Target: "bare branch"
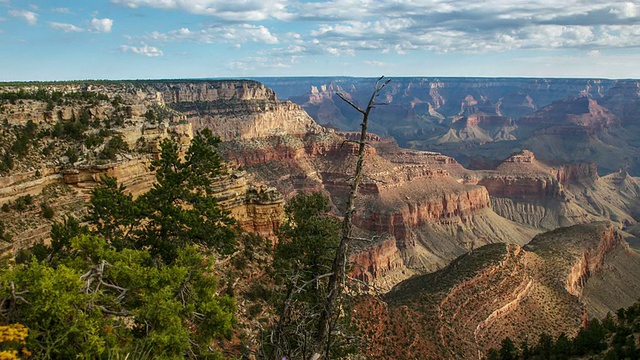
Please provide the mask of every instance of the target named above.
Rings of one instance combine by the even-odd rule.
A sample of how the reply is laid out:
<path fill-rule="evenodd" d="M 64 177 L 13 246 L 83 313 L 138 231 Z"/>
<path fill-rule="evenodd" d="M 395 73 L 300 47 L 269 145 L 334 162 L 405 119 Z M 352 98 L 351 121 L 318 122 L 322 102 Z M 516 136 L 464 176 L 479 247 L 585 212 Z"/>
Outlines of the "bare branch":
<path fill-rule="evenodd" d="M 103 312 L 103 313 L 112 315 L 121 316 L 128 316 L 129 314 L 129 312 L 125 311 L 114 311 L 110 310 L 105 307 L 101 305 L 97 307 Z"/>
<path fill-rule="evenodd" d="M 350 240 L 366 242 L 373 242 L 380 238 L 382 236 L 376 235 L 373 236 L 373 237 L 369 239 L 365 238 L 355 237 L 351 237 L 349 238 Z"/>
<path fill-rule="evenodd" d="M 337 93 L 338 96 L 344 101 L 351 106 L 357 111 L 363 114 L 365 113 L 363 110 L 356 105 L 344 95 L 341 93 Z"/>
<path fill-rule="evenodd" d="M 328 353 L 331 341 L 331 334 L 335 317 L 339 317 L 339 313 L 336 313 L 336 306 L 338 299 L 346 283 L 346 268 L 348 248 L 352 237 L 351 233 L 353 228 L 352 219 L 355 212 L 355 200 L 358 193 L 358 189 L 363 177 L 363 170 L 368 120 L 371 109 L 375 106 L 375 100 L 380 92 L 391 80 L 380 83 L 384 79 L 384 75 L 376 81 L 374 90 L 368 103 L 367 107 L 364 111 L 344 96 L 339 94 L 340 98 L 360 112 L 363 116 L 359 142 L 358 157 L 354 177 L 343 217 L 341 241 L 337 249 L 332 268 L 333 272 L 327 285 L 327 296 L 324 300 L 324 308 L 320 315 L 315 338 L 315 347 L 313 357 L 319 358 L 321 353 L 326 352 Z"/>
<path fill-rule="evenodd" d="M 314 282 L 316 282 L 323 278 L 328 277 L 333 275 L 333 272 L 329 273 L 328 273 L 321 275 L 320 275 L 306 282 L 299 287 L 296 288 L 295 293 L 299 293 L 308 285 Z"/>
<path fill-rule="evenodd" d="M 19 301 L 20 301 L 26 304 L 31 305 L 30 302 L 29 302 L 21 296 L 19 294 L 29 293 L 26 290 L 18 293 L 15 290 L 15 285 L 13 281 L 10 282 L 11 288 L 11 293 L 13 301 L 14 306 Z"/>

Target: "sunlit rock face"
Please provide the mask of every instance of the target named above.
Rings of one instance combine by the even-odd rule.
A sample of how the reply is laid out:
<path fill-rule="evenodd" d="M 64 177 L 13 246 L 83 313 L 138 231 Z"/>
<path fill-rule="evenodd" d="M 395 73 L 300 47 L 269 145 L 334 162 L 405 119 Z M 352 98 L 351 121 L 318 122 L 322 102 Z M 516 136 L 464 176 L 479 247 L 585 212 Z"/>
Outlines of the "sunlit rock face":
<path fill-rule="evenodd" d="M 367 336 L 366 352 L 370 357 L 389 358 L 470 358 L 481 357 L 491 348 L 499 348 L 501 340 L 508 336 L 517 343 L 524 341 L 534 344 L 543 332 L 555 337 L 563 333 L 573 337 L 589 318 L 605 316 L 607 311 L 611 312 L 634 303 L 639 295 L 640 257 L 631 251 L 619 232 L 605 222 L 568 227 L 538 235 L 526 246 L 495 244 L 480 248 L 455 260 L 447 267 L 434 273 L 414 277 L 399 284 L 382 298 L 363 297 L 353 311 L 358 317 L 357 324 Z"/>
<path fill-rule="evenodd" d="M 464 166 L 479 169 L 492 168 L 514 152 L 526 149 L 533 151 L 540 160 L 562 162 L 596 162 L 602 175 L 624 168 L 632 175 L 640 175 L 640 155 L 636 147 L 640 115 L 639 86 L 637 80 L 496 78 L 414 78 L 393 78 L 380 97 L 380 102 L 386 105 L 377 106 L 371 117 L 370 130 L 384 137 L 391 136 L 403 147 L 440 152 L 453 157 Z M 367 103 L 375 79 L 357 78 L 264 78 L 264 82 L 276 91 L 280 98 L 289 99 L 303 107 L 318 123 L 342 130 L 358 130 L 359 114 L 342 102 L 336 94 L 341 93 L 357 104 Z"/>
<path fill-rule="evenodd" d="M 520 118 L 546 109 L 572 109 L 573 113 L 564 117 L 566 125 L 544 130 L 545 136 L 568 127 L 584 129 L 583 136 L 611 131 L 620 126 L 619 117 L 603 107 L 609 83 L 558 82 L 553 94 L 545 81 L 498 79 L 493 81 L 407 79 L 392 82 L 378 100 L 391 104 L 377 106 L 372 113 L 372 130 L 366 137 L 364 172 L 354 219 L 359 231 L 374 241 L 354 249 L 354 276 L 387 289 L 414 274 L 439 270 L 458 256 L 484 245 L 500 242 L 523 245 L 540 231 L 607 218 L 620 225 L 635 223 L 633 209 L 637 207 L 638 181 L 622 172 L 601 177 L 594 163 L 548 164 L 530 150 L 512 151 L 488 170 L 468 170 L 453 157 L 434 151 L 422 151 L 419 143 L 406 143 L 415 149 L 401 148 L 380 124 L 401 114 L 413 118 L 411 127 L 399 120 L 396 125 L 412 131 L 421 127 L 416 119 L 426 117 L 447 128 L 448 137 L 439 137 L 440 146 L 454 141 L 511 142 Z M 304 111 L 323 105 L 328 117 L 340 112 L 348 120 L 348 105 L 334 98 L 339 91 L 356 103 L 361 103 L 370 90 L 363 82 L 346 85 L 347 80 L 312 89 L 308 105 L 279 100 L 274 91 L 257 81 L 158 81 L 112 82 L 79 85 L 51 84 L 59 91 L 93 91 L 107 96 L 109 101 L 55 105 L 51 111 L 45 103 L 31 100 L 6 106 L 4 114 L 11 125 L 23 125 L 36 118 L 43 125 L 85 116 L 100 123 L 118 115 L 124 122 L 113 129 L 135 151 L 119 155 L 115 161 L 96 164 L 87 153 L 71 167 L 53 157 L 1 179 L 0 201 L 9 201 L 28 193 L 37 195 L 53 184 L 65 184 L 72 188 L 77 205 L 83 203 L 101 175 L 115 176 L 135 197 L 145 192 L 156 180 L 147 165 L 157 156 L 159 142 L 172 136 L 185 150 L 194 134 L 206 128 L 221 138 L 220 152 L 230 164 L 218 181 L 220 203 L 234 215 L 245 229 L 272 238 L 282 220 L 284 201 L 300 191 L 322 191 L 330 195 L 336 214 L 342 213 L 357 159 L 359 132 L 340 131 L 322 126 Z M 577 97 L 544 107 L 543 103 L 557 95 L 576 91 L 597 100 Z M 161 122 L 148 120 L 150 110 L 164 115 Z M 510 85 L 513 92 L 495 101 L 491 100 Z M 47 224 L 25 226 L 26 232 L 38 225 L 46 235 Z M 527 89 L 526 95 L 515 90 L 519 86 Z"/>

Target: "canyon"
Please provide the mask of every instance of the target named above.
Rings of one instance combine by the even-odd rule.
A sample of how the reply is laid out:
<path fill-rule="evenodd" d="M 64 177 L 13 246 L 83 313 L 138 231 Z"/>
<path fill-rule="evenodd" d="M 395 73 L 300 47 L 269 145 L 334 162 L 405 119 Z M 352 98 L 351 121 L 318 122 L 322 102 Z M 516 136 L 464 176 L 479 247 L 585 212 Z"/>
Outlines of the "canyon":
<path fill-rule="evenodd" d="M 587 317 L 601 317 L 631 303 L 640 296 L 640 287 L 620 285 L 639 280 L 638 254 L 625 241 L 637 241 L 632 234 L 640 215 L 640 181 L 636 178 L 637 156 L 629 130 L 638 124 L 633 111 L 637 88 L 630 81 L 562 79 L 403 79 L 393 80 L 379 99 L 390 104 L 374 108 L 354 223 L 357 236 L 350 259 L 353 264 L 350 275 L 385 297 L 362 299 L 362 326 L 369 334 L 369 356 L 407 358 L 429 356 L 441 358 L 477 357 L 506 336 L 521 340 L 524 326 L 533 337 L 548 329 L 574 335 Z M 342 214 L 358 151 L 354 141 L 359 120 L 335 96 L 340 91 L 357 103 L 370 93 L 370 79 L 287 79 L 262 79 L 272 88 L 253 80 L 116 81 L 12 85 L 0 86 L 0 94 L 41 89 L 69 94 L 103 94 L 101 100 L 80 98 L 51 103 L 35 99 L 1 102 L 0 117 L 4 140 L 0 147 L 0 156 L 10 152 L 24 129 L 34 123 L 43 135 L 33 140 L 29 153 L 0 176 L 0 204 L 12 204 L 26 195 L 56 208 L 54 219 L 44 218 L 38 206 L 0 213 L 12 240 L 4 250 L 16 250 L 47 239 L 52 221 L 71 215 L 82 218 L 88 197 L 102 175 L 114 176 L 134 197 L 146 192 L 156 180 L 148 165 L 158 156 L 159 141 L 171 137 L 185 149 L 196 131 L 209 128 L 220 139 L 219 152 L 227 162 L 215 185 L 220 206 L 230 211 L 244 229 L 277 242 L 276 230 L 283 220 L 285 201 L 300 191 L 321 191 L 329 195 L 334 213 Z M 57 125 L 74 123 L 87 119 L 86 137 L 109 129 L 101 145 L 50 135 Z M 109 160 L 102 157 L 110 138 L 119 137 L 128 145 Z M 457 344 L 458 353 L 452 353 L 451 343 Z M 79 155 L 71 162 L 70 149 Z M 532 320 L 531 313 L 543 314 Z"/>
<path fill-rule="evenodd" d="M 354 133 L 338 131 L 319 125 L 299 106 L 291 102 L 278 100 L 274 91 L 255 81 L 141 81 L 85 84 L 53 84 L 48 91 L 89 92 L 104 94 L 123 103 L 116 106 L 108 102 L 67 104 L 45 111 L 45 105 L 28 99 L 19 104 L 2 104 L 8 126 L 19 126 L 34 120 L 45 127 L 55 124 L 54 113 L 64 123 L 88 110 L 93 121 L 102 121 L 119 114 L 125 118 L 122 126 L 114 129 L 136 151 L 120 155 L 117 161 L 105 165 L 92 160 L 91 149 L 86 149 L 78 164 L 63 164 L 64 157 L 52 161 L 29 159 L 38 167 L 31 166 L 2 178 L 1 202 L 8 202 L 26 194 L 36 195 L 57 182 L 69 185 L 76 200 L 76 213 L 102 174 L 114 176 L 136 196 L 153 185 L 153 175 L 147 169 L 159 141 L 170 136 L 186 145 L 195 131 L 208 128 L 221 138 L 220 152 L 229 163 L 226 177 L 219 184 L 221 204 L 230 210 L 246 228 L 272 237 L 281 219 L 284 200 L 299 191 L 321 190 L 329 194 L 338 213 L 342 210 L 350 176 L 355 165 Z M 384 283 L 386 289 L 413 273 L 434 271 L 474 248 L 497 242 L 525 245 L 537 232 L 575 224 L 608 219 L 620 226 L 635 224 L 639 183 L 624 171 L 600 177 L 596 164 L 547 165 L 527 149 L 508 157 L 494 170 L 468 170 L 453 158 L 436 152 L 400 148 L 394 140 L 369 133 L 364 179 L 360 192 L 360 203 L 354 222 L 364 236 L 387 239 L 362 245 L 353 259 L 362 259 L 354 274 L 376 285 Z M 452 92 L 442 83 L 421 82 L 422 86 L 430 85 L 432 99 L 443 107 Z M 587 83 L 579 86 L 571 82 L 553 91 L 571 92 L 586 87 L 592 94 L 601 94 L 614 85 L 606 82 L 593 88 Z M 336 84 L 311 91 L 315 102 L 323 101 L 342 88 Z M 511 124 L 501 119 L 475 114 L 465 122 Z M 479 105 L 471 96 L 465 96 L 463 110 L 471 114 Z M 165 117 L 159 123 L 148 120 L 149 112 Z M 30 233 L 43 225 L 39 223 L 20 227 Z M 407 79 L 392 86 L 393 93 L 399 93 Z M 543 98 L 542 84 L 529 88 Z M 506 86 L 504 82 L 483 84 L 487 88 Z M 465 92 L 476 87 L 462 84 Z M 16 238 L 22 237 L 19 232 L 10 228 Z M 6 86 L 3 91 L 16 91 Z M 587 106 L 598 107 L 590 101 Z M 415 83 L 410 89 L 419 89 Z M 48 232 L 44 225 L 42 235 Z"/>
<path fill-rule="evenodd" d="M 587 79 L 407 77 L 396 79 L 380 95 L 380 101 L 386 104 L 372 114 L 370 129 L 382 137 L 394 137 L 401 147 L 440 152 L 454 158 L 466 167 L 481 169 L 493 168 L 512 153 L 523 150 L 533 151 L 542 160 L 549 162 L 596 162 L 601 172 L 609 174 L 622 168 L 634 175 L 640 174 L 636 132 L 639 123 L 637 113 L 640 97 L 638 80 Z M 295 78 L 258 78 L 282 97 L 301 105 L 318 123 L 343 130 L 356 130 L 359 123 L 359 115 L 343 103 L 336 94 L 342 93 L 359 105 L 368 100 L 371 79 L 341 77 Z"/>
<path fill-rule="evenodd" d="M 543 332 L 555 337 L 562 333 L 573 337 L 589 317 L 606 315 L 605 309 L 635 301 L 630 299 L 636 296 L 640 264 L 640 257 L 632 250 L 613 226 L 603 223 L 593 223 L 567 227 L 537 236 L 525 246 L 499 244 L 489 245 L 462 256 L 443 269 L 433 273 L 414 277 L 398 285 L 381 299 L 367 296 L 361 298 L 354 311 L 358 314 L 357 323 L 368 337 L 367 355 L 372 358 L 481 358 L 489 348 L 498 348 L 501 340 L 508 336 L 517 343 L 524 341 L 534 345 Z"/>

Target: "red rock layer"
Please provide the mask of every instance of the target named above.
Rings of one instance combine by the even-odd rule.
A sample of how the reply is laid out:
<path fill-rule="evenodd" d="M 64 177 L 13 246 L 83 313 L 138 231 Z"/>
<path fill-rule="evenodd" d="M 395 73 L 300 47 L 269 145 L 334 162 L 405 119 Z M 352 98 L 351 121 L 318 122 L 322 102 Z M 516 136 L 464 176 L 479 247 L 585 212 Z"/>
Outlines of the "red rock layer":
<path fill-rule="evenodd" d="M 580 298 L 582 297 L 583 288 L 592 274 L 594 274 L 603 269 L 608 254 L 625 242 L 617 231 L 610 225 L 601 232 L 600 241 L 594 246 L 585 249 L 583 254 L 577 259 L 566 279 L 565 289 L 571 294 Z"/>
<path fill-rule="evenodd" d="M 593 163 L 580 163 L 576 164 L 565 165 L 552 171 L 552 173 L 555 177 L 562 185 L 566 186 L 571 183 L 587 183 L 595 181 L 599 178 L 597 167 L 597 164 Z"/>
<path fill-rule="evenodd" d="M 387 204 L 376 206 L 371 206 L 354 219 L 356 226 L 378 233 L 387 233 L 393 235 L 397 240 L 398 247 L 402 250 L 415 245 L 415 239 L 411 236 L 412 230 L 431 222 L 442 224 L 455 224 L 472 216 L 475 211 L 490 207 L 490 196 L 484 187 L 469 187 L 468 189 L 443 192 L 437 196 L 413 199 L 407 195 L 392 207 Z"/>
<path fill-rule="evenodd" d="M 478 181 L 478 185 L 484 186 L 492 197 L 509 198 L 516 200 L 540 200 L 559 197 L 562 187 L 550 175 L 548 178 L 542 177 L 535 177 L 496 176 L 484 178 Z"/>
<path fill-rule="evenodd" d="M 393 237 L 389 237 L 373 246 L 357 252 L 350 257 L 350 261 L 355 265 L 351 272 L 351 276 L 366 283 L 373 283 L 374 281 L 382 278 L 390 272 L 405 267 L 400 252 L 396 246 L 396 242 Z"/>

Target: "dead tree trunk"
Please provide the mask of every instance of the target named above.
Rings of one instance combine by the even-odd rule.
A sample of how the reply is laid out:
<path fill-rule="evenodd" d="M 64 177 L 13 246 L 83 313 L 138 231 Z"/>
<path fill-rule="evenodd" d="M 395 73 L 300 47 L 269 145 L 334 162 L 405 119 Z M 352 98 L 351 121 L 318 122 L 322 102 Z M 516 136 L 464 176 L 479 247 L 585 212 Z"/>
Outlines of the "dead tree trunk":
<path fill-rule="evenodd" d="M 363 118 L 361 126 L 360 138 L 357 142 L 359 146 L 357 163 L 343 219 L 341 240 L 336 252 L 332 268 L 332 273 L 327 286 L 327 295 L 324 306 L 319 319 L 316 337 L 316 347 L 312 359 L 319 359 L 325 352 L 327 359 L 329 354 L 331 329 L 338 299 L 342 292 L 346 276 L 345 270 L 349 245 L 352 238 L 352 218 L 355 211 L 355 200 L 357 196 L 358 188 L 362 179 L 366 143 L 367 127 L 370 111 L 374 108 L 376 104 L 375 100 L 380 92 L 391 80 L 387 80 L 381 83 L 383 76 L 376 81 L 375 87 L 366 109 L 363 110 L 343 95 L 339 93 L 340 98 L 362 114 Z"/>

